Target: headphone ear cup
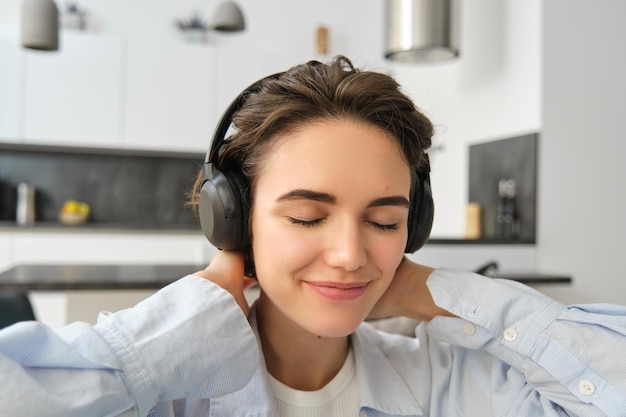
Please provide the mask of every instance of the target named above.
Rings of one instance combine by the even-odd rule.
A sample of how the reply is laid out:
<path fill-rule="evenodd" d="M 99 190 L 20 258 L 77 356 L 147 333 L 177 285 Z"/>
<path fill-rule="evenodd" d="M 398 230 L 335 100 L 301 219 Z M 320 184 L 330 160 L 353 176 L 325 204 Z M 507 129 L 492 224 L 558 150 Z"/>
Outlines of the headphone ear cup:
<path fill-rule="evenodd" d="M 220 150 L 226 140 L 226 135 L 232 124 L 233 115 L 241 108 L 249 95 L 259 90 L 267 80 L 278 78 L 283 73 L 281 72 L 263 78 L 250 85 L 233 100 L 220 119 L 213 135 L 211 146 L 206 155 L 203 167 L 203 180 L 199 194 L 199 205 L 198 212 L 203 233 L 212 244 L 218 248 L 226 250 L 235 250 L 247 248 L 250 243 L 249 219 L 250 205 L 250 191 L 248 182 L 242 172 L 236 171 L 220 172 L 217 168 Z"/>
<path fill-rule="evenodd" d="M 248 246 L 250 242 L 250 237 L 248 228 L 249 208 L 249 187 L 243 174 L 233 171 L 223 173 L 211 166 L 209 178 L 206 174 L 200 191 L 199 202 L 199 215 L 201 227 L 204 234 L 211 243 L 219 249 L 230 250 L 242 249 Z"/>
<path fill-rule="evenodd" d="M 408 235 L 405 253 L 413 253 L 422 247 L 428 241 L 432 227 L 434 216 L 434 204 L 429 175 L 427 172 L 426 174 L 419 174 L 419 184 L 414 193 L 409 210 L 408 225 Z"/>

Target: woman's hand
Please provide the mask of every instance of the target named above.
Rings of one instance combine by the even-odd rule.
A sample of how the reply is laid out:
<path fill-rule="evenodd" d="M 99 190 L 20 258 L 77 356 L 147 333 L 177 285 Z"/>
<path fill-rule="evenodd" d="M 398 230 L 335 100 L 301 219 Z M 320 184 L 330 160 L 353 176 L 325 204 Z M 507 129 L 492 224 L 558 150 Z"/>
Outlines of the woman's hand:
<path fill-rule="evenodd" d="M 204 278 L 213 282 L 229 292 L 234 297 L 246 316 L 248 315 L 249 307 L 244 295 L 244 290 L 252 286 L 256 283 L 255 279 L 245 276 L 244 269 L 245 256 L 243 252 L 227 251 L 219 250 L 210 263 L 204 270 L 194 273 L 194 275 Z"/>
<path fill-rule="evenodd" d="M 367 318 L 384 318 L 389 317 L 402 316 L 418 320 L 429 320 L 438 315 L 443 315 L 452 316 L 449 312 L 436 306 L 428 288 L 426 284 L 427 279 L 434 270 L 434 268 L 414 263 L 404 258 L 398 267 L 391 283 L 387 290 L 378 301 Z"/>

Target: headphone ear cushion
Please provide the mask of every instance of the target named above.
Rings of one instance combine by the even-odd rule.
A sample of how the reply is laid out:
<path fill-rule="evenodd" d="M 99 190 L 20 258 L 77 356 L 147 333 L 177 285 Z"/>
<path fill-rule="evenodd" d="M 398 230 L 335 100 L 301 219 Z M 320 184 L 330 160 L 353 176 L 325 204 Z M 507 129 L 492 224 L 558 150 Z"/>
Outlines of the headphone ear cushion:
<path fill-rule="evenodd" d="M 422 247 L 428 241 L 432 227 L 434 216 L 434 204 L 429 175 L 427 174 L 418 175 L 420 179 L 419 184 L 414 193 L 409 210 L 408 225 L 408 233 L 407 244 L 405 249 L 405 253 L 413 253 Z"/>
<path fill-rule="evenodd" d="M 239 244 L 237 245 L 237 249 L 242 249 L 250 245 L 249 217 L 250 213 L 250 186 L 245 176 L 240 171 L 229 171 L 226 176 L 229 180 L 234 191 L 237 195 L 237 200 L 240 204 L 240 235 Z"/>
<path fill-rule="evenodd" d="M 250 238 L 248 225 L 249 211 L 249 186 L 243 174 L 233 171 L 223 173 L 213 168 L 211 178 L 205 178 L 200 191 L 199 202 L 199 215 L 202 231 L 210 242 L 218 248 L 226 250 L 236 250 L 245 248 L 250 244 Z"/>

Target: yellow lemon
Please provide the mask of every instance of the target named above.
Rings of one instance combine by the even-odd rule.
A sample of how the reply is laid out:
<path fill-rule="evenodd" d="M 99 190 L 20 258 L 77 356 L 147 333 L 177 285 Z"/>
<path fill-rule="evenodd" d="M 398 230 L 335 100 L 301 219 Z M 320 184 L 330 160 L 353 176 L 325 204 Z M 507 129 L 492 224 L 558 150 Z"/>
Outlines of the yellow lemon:
<path fill-rule="evenodd" d="M 64 203 L 62 210 L 66 213 L 76 213 L 79 211 L 79 207 L 80 205 L 78 201 L 74 200 L 69 200 Z"/>

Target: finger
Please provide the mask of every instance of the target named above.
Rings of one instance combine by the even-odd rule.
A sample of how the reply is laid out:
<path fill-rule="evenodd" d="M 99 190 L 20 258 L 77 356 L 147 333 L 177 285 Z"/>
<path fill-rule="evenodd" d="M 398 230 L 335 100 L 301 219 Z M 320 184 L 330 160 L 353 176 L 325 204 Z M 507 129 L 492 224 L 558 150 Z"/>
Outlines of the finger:
<path fill-rule="evenodd" d="M 244 290 L 248 289 L 254 286 L 258 283 L 256 279 L 249 277 L 245 276 L 244 279 L 243 286 Z"/>

